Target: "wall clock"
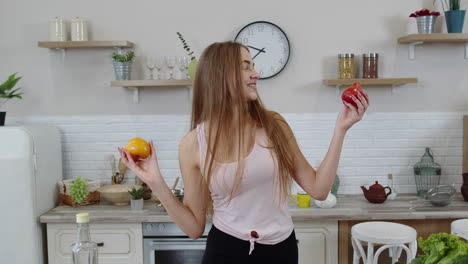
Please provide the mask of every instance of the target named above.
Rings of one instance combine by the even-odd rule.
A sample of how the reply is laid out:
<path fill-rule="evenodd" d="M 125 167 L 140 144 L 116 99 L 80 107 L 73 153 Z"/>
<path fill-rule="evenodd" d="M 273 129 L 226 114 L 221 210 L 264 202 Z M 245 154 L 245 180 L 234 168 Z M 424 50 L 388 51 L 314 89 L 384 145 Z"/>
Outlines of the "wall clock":
<path fill-rule="evenodd" d="M 284 69 L 289 60 L 290 54 L 290 44 L 286 35 L 282 29 L 273 23 L 264 21 L 257 21 L 247 25 L 241 29 L 235 38 L 235 41 L 240 43 L 248 47 L 254 61 L 256 70 L 260 75 L 260 79 L 267 79 L 277 75 Z"/>

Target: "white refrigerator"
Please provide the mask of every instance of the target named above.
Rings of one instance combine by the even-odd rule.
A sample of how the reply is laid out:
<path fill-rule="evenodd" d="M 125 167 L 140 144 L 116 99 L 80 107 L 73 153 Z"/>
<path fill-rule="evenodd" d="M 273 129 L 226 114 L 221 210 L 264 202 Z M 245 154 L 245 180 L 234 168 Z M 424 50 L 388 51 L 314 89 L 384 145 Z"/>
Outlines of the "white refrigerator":
<path fill-rule="evenodd" d="M 62 161 L 61 138 L 59 130 L 55 127 L 47 125 L 33 125 L 18 127 L 0 127 L 0 220 L 0 263 L 31 264 L 47 264 L 45 224 L 39 224 L 39 216 L 55 206 L 58 198 L 57 182 L 62 180 Z"/>

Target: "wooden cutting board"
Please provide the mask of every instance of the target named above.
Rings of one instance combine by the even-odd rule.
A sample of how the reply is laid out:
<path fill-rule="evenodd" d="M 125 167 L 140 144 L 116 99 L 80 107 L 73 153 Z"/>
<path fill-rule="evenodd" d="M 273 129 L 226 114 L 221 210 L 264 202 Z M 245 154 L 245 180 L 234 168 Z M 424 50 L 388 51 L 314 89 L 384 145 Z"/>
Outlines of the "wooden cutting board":
<path fill-rule="evenodd" d="M 464 117 L 463 128 L 463 173 L 468 173 L 468 116 L 465 115 Z"/>

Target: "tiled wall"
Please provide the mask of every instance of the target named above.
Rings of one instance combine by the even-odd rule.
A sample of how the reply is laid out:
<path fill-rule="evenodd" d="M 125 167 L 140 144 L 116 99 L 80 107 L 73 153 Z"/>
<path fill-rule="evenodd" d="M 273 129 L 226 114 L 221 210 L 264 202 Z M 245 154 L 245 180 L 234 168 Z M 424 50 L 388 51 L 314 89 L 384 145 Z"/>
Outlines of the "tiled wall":
<path fill-rule="evenodd" d="M 367 113 L 364 119 L 348 132 L 345 142 L 338 171 L 341 181 L 340 193 L 361 193 L 360 185 L 373 183 L 374 179 L 383 184 L 387 183 L 387 173 L 393 173 L 398 193 L 415 193 L 416 189 L 412 169 L 414 164 L 419 161 L 424 152 L 425 147 L 431 147 L 436 160 L 442 167 L 441 183 L 456 183 L 457 190 L 461 184 L 462 162 L 462 147 L 463 113 L 459 112 L 442 113 L 438 112 L 419 112 L 415 113 L 403 112 L 387 113 Z M 172 184 L 175 178 L 180 175 L 178 160 L 178 142 L 185 135 L 189 128 L 189 116 L 152 115 L 150 116 L 89 116 L 11 117 L 7 119 L 7 125 L 16 125 L 34 123 L 46 123 L 56 125 L 62 133 L 64 172 L 65 179 L 81 176 L 88 178 L 100 179 L 105 183 L 110 183 L 111 169 L 108 160 L 109 154 L 118 158 L 117 146 L 123 146 L 131 138 L 137 136 L 147 139 L 153 139 L 158 153 L 160 168 L 168 184 Z M 333 131 L 337 113 L 311 113 L 309 114 L 283 114 L 293 129 L 303 153 L 310 163 L 315 168 L 326 153 Z M 133 173 L 127 173 L 127 182 L 133 183 L 135 179 Z"/>

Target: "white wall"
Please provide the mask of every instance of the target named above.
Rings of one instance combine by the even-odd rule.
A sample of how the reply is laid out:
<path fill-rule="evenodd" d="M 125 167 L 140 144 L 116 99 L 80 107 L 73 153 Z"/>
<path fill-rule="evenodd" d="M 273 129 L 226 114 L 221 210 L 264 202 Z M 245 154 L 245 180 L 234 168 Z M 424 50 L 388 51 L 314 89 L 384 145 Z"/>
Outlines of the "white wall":
<path fill-rule="evenodd" d="M 212 0 L 182 1 L 138 0 L 134 1 L 112 0 L 88 1 L 32 0 L 2 0 L 0 11 L 0 33 L 2 37 L 0 44 L 0 79 L 5 79 L 10 73 L 19 72 L 24 78 L 20 84 L 26 92 L 23 100 L 10 101 L 5 107 L 9 116 L 20 115 L 91 115 L 114 114 L 189 114 L 190 106 L 184 89 L 143 89 L 141 93 L 141 103 L 137 105 L 131 103 L 131 93 L 123 88 L 109 86 L 114 76 L 110 55 L 113 49 L 68 50 L 66 60 L 62 60 L 60 52 L 37 47 L 37 42 L 48 39 L 48 20 L 55 16 L 62 16 L 70 20 L 77 15 L 89 20 L 91 40 L 128 40 L 135 43 L 135 51 L 138 57 L 133 74 L 135 79 L 147 78 L 142 58 L 146 55 L 181 55 L 185 54 L 175 33 L 180 30 L 198 56 L 208 44 L 217 41 L 232 40 L 240 29 L 248 23 L 258 20 L 266 20 L 277 24 L 285 31 L 292 45 L 291 58 L 284 72 L 272 79 L 259 82 L 259 91 L 268 108 L 284 113 L 337 112 L 341 102 L 333 89 L 322 84 L 324 78 L 336 77 L 336 54 L 343 52 L 352 52 L 359 56 L 365 52 L 378 52 L 381 56 L 381 77 L 419 77 L 419 84 L 401 86 L 396 94 L 391 95 L 391 87 L 366 87 L 373 104 L 370 111 L 381 112 L 406 111 L 466 111 L 468 98 L 467 79 L 468 60 L 463 59 L 463 45 L 440 44 L 417 46 L 417 60 L 412 61 L 407 59 L 407 45 L 397 45 L 397 38 L 416 31 L 416 20 L 407 16 L 412 12 L 426 6 L 432 9 L 432 0 L 400 0 L 384 1 L 368 0 L 308 1 L 274 1 L 268 0 L 246 1 L 218 1 Z M 445 32 L 445 24 L 440 17 L 439 29 Z"/>

